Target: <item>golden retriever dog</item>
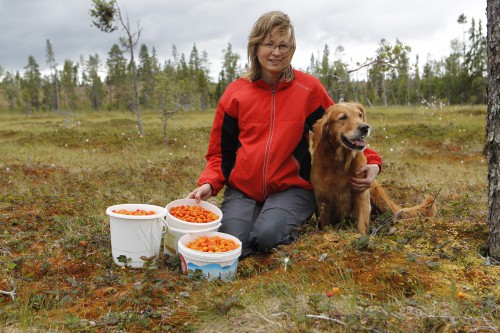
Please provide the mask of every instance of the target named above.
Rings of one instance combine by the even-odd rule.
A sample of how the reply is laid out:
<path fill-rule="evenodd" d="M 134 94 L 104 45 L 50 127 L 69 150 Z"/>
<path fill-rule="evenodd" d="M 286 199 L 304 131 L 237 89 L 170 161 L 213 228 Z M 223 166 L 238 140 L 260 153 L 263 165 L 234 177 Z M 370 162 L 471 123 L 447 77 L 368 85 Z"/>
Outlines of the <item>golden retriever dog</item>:
<path fill-rule="evenodd" d="M 395 215 L 401 218 L 415 217 L 421 215 L 430 217 L 435 216 L 437 210 L 434 198 L 428 194 L 421 204 L 408 208 L 402 208 L 390 199 L 381 185 L 375 180 L 369 190 L 358 192 L 351 189 L 350 179 L 361 167 L 367 163 L 366 157 L 362 152 L 366 146 L 365 141 L 370 132 L 370 127 L 367 123 L 365 110 L 361 104 L 353 103 L 338 103 L 328 109 L 323 117 L 314 124 L 312 139 L 312 147 L 313 159 L 311 173 L 311 182 L 313 186 L 317 204 L 317 212 L 320 228 L 331 224 L 334 225 L 347 220 L 356 221 L 359 232 L 364 235 L 369 231 L 370 215 L 372 208 L 379 212 L 391 211 Z"/>

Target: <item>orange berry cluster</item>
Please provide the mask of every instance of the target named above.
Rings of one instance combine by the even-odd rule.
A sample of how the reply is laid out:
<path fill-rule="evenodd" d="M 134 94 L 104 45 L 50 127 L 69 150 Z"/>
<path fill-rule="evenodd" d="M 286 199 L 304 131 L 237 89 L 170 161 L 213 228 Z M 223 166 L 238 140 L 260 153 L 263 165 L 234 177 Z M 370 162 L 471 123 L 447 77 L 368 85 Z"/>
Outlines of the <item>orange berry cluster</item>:
<path fill-rule="evenodd" d="M 340 293 L 340 288 L 338 287 L 333 287 L 332 291 L 328 291 L 326 294 L 329 298 L 335 295 L 336 296 L 338 296 Z"/>
<path fill-rule="evenodd" d="M 154 215 L 156 214 L 156 212 L 151 210 L 151 211 L 144 210 L 140 209 L 132 210 L 120 209 L 118 210 L 112 210 L 113 213 L 125 215 L 141 216 Z"/>
<path fill-rule="evenodd" d="M 206 223 L 215 221 L 219 218 L 216 214 L 200 206 L 195 206 L 182 205 L 176 206 L 171 208 L 169 212 L 173 216 L 179 219 L 187 222 L 200 223 Z"/>
<path fill-rule="evenodd" d="M 226 252 L 234 250 L 240 246 L 235 241 L 218 236 L 199 236 L 194 240 L 188 243 L 187 247 L 191 249 L 203 252 L 215 253 L 216 252 Z"/>

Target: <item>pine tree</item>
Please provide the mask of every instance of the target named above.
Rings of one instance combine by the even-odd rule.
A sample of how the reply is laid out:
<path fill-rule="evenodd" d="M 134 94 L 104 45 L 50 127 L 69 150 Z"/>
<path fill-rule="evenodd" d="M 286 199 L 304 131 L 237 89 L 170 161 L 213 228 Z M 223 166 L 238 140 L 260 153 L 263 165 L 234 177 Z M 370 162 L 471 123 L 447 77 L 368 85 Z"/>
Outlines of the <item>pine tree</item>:
<path fill-rule="evenodd" d="M 23 99 L 25 103 L 25 111 L 28 112 L 34 109 L 38 111 L 41 106 L 40 93 L 41 85 L 42 81 L 38 63 L 34 57 L 30 55 L 28 58 L 28 65 L 24 68 L 25 70 L 21 86 L 23 91 Z"/>
<path fill-rule="evenodd" d="M 86 63 L 87 92 L 87 95 L 90 101 L 92 109 L 97 110 L 101 108 L 103 101 L 105 92 L 103 83 L 99 75 L 99 70 L 101 63 L 98 53 L 94 55 L 90 55 Z"/>
<path fill-rule="evenodd" d="M 108 95 L 109 104 L 112 109 L 120 109 L 121 105 L 126 105 L 127 101 L 131 99 L 127 87 L 127 61 L 123 54 L 123 53 L 118 44 L 113 44 L 113 45 L 108 53 L 108 57 L 106 61 L 107 73 L 106 81 L 108 86 Z"/>
<path fill-rule="evenodd" d="M 50 70 L 50 74 L 52 82 L 53 89 L 50 90 L 50 94 L 49 101 L 52 109 L 57 110 L 59 109 L 59 82 L 57 72 L 57 64 L 55 60 L 55 57 L 52 45 L 49 39 L 47 39 L 46 44 L 46 62 Z"/>
<path fill-rule="evenodd" d="M 77 80 L 74 74 L 77 69 L 77 65 L 73 64 L 72 60 L 65 60 L 61 74 L 61 94 L 62 100 L 61 104 L 63 107 L 67 107 L 72 110 L 75 110 L 77 107 L 77 95 L 75 90 L 77 85 Z"/>

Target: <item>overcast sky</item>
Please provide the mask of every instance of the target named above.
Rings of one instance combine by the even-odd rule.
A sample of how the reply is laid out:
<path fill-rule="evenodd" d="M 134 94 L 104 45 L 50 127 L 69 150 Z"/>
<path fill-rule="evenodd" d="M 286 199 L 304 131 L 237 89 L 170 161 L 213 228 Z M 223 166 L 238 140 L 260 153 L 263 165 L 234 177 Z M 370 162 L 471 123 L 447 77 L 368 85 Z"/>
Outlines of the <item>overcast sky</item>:
<path fill-rule="evenodd" d="M 260 15 L 271 10 L 281 10 L 289 15 L 295 27 L 297 42 L 297 48 L 292 64 L 298 69 L 307 69 L 312 54 L 321 56 L 325 45 L 329 46 L 332 60 L 336 48 L 340 45 L 345 49 L 343 60 L 351 65 L 374 55 L 381 38 L 393 45 L 399 40 L 412 48 L 411 59 L 419 55 L 421 65 L 429 57 L 436 61 L 449 54 L 451 39 L 462 39 L 464 29 L 469 29 L 471 20 L 482 21 L 484 35 L 486 35 L 486 0 L 308 0 L 259 0 L 117 0 L 120 8 L 127 13 L 133 27 L 141 25 L 142 33 L 139 43 L 147 45 L 150 50 L 154 47 L 161 63 L 170 58 L 173 45 L 188 58 L 194 43 L 200 52 L 207 51 L 210 60 L 212 77 L 216 77 L 220 69 L 222 51 L 230 42 L 234 51 L 240 55 L 242 65 L 247 61 L 246 50 L 247 38 L 253 24 Z M 0 0 L 0 67 L 9 71 L 23 70 L 30 55 L 34 56 L 42 71 L 46 70 L 45 50 L 47 38 L 51 42 L 57 63 L 61 66 L 67 58 L 78 63 L 82 55 L 85 60 L 91 54 L 99 54 L 104 65 L 109 51 L 123 33 L 118 31 L 108 35 L 91 26 L 90 8 L 92 4 L 91 0 Z M 468 23 L 464 26 L 457 23 L 458 16 L 463 13 L 468 17 Z"/>

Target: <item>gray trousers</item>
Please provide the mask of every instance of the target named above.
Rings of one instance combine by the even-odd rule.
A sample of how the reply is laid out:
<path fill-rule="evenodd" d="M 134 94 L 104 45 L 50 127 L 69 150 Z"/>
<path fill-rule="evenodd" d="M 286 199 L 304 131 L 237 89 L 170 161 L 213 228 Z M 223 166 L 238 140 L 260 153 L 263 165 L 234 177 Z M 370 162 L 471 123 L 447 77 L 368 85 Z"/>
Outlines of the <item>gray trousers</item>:
<path fill-rule="evenodd" d="M 295 187 L 282 192 L 273 194 L 262 204 L 251 199 L 235 188 L 227 187 L 224 194 L 224 199 L 221 205 L 221 210 L 223 214 L 219 231 L 230 234 L 238 238 L 242 243 L 242 254 L 241 259 L 255 252 L 267 252 L 280 245 L 286 245 L 292 243 L 298 236 L 298 228 L 315 212 L 315 200 L 313 192 Z"/>

